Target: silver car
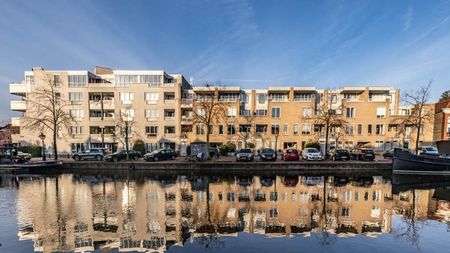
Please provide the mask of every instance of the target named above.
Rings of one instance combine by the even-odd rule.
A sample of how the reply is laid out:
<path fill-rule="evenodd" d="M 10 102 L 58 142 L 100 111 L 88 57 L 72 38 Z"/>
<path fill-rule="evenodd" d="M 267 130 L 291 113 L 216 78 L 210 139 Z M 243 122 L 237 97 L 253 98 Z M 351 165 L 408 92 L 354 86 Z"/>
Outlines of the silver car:
<path fill-rule="evenodd" d="M 321 152 L 315 148 L 307 148 L 303 150 L 302 155 L 302 159 L 307 160 L 323 160 L 324 158 Z"/>
<path fill-rule="evenodd" d="M 250 149 L 241 149 L 236 155 L 236 161 L 253 161 L 254 159 L 253 151 Z"/>

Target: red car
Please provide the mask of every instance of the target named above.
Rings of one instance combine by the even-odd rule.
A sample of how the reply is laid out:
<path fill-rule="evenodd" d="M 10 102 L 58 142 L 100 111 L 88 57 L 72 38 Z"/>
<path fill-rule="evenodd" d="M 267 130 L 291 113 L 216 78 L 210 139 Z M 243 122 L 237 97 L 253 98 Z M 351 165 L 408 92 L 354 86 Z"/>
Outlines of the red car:
<path fill-rule="evenodd" d="M 298 150 L 290 148 L 288 149 L 287 149 L 283 152 L 282 159 L 286 161 L 298 161 L 300 160 L 300 156 Z"/>

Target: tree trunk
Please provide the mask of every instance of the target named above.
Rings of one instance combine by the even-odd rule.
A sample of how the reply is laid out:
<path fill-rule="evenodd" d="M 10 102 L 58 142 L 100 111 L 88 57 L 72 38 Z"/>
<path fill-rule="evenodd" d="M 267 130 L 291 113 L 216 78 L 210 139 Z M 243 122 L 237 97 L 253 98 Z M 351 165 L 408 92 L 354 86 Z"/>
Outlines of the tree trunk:
<path fill-rule="evenodd" d="M 416 140 L 416 144 L 415 151 L 416 155 L 418 155 L 419 149 L 419 142 L 420 134 L 421 126 L 419 123 L 419 127 L 417 129 Z"/>
<path fill-rule="evenodd" d="M 129 150 L 128 135 L 128 124 L 126 121 L 125 128 L 125 141 L 126 155 L 126 159 L 129 160 Z"/>
<path fill-rule="evenodd" d="M 328 151 L 327 153 L 328 147 L 328 143 L 329 139 L 328 141 L 329 133 L 329 126 L 327 123 L 326 128 L 325 143 L 324 159 L 326 159 L 324 160 L 328 159 Z"/>
<path fill-rule="evenodd" d="M 58 159 L 57 146 L 57 131 L 55 126 L 54 130 L 55 129 L 53 132 L 53 145 L 54 159 L 56 160 Z"/>
<path fill-rule="evenodd" d="M 210 127 L 208 124 L 207 129 L 206 138 L 206 142 L 207 150 L 205 156 L 207 160 L 209 157 L 210 141 Z"/>

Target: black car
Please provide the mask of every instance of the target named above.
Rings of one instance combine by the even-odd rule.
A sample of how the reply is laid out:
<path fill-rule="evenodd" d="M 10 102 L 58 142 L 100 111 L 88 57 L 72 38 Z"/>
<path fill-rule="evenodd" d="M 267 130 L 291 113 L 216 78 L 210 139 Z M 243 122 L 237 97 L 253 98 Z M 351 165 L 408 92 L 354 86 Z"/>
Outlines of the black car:
<path fill-rule="evenodd" d="M 261 161 L 275 161 L 277 158 L 277 156 L 274 150 L 270 148 L 262 148 L 259 152 L 259 156 Z"/>
<path fill-rule="evenodd" d="M 209 155 L 210 157 L 214 157 L 218 158 L 220 155 L 219 150 L 216 148 L 210 148 L 209 151 Z"/>
<path fill-rule="evenodd" d="M 122 150 L 105 156 L 104 159 L 106 161 L 111 161 L 115 162 L 128 159 L 127 158 L 127 152 L 126 150 Z M 137 151 L 133 150 L 130 150 L 128 151 L 129 159 L 136 160 L 137 160 L 142 157 L 141 153 Z"/>
<path fill-rule="evenodd" d="M 348 150 L 342 149 L 336 149 L 330 152 L 332 157 L 330 158 L 334 161 L 339 160 L 350 160 L 350 152 Z"/>
<path fill-rule="evenodd" d="M 88 149 L 90 150 L 86 150 L 79 152 L 78 152 L 72 155 L 72 158 L 77 161 L 84 160 L 95 160 L 99 161 L 103 160 L 104 156 L 104 150 L 102 149 Z"/>
<path fill-rule="evenodd" d="M 159 149 L 161 150 L 156 150 L 151 152 L 144 155 L 144 159 L 147 161 L 154 161 L 169 160 L 173 160 L 177 157 L 177 153 L 174 150 L 170 149 Z"/>
<path fill-rule="evenodd" d="M 363 148 L 359 148 L 361 149 L 356 149 L 351 152 L 351 158 L 355 160 L 365 160 L 372 161 L 375 159 L 375 155 L 373 149 Z"/>

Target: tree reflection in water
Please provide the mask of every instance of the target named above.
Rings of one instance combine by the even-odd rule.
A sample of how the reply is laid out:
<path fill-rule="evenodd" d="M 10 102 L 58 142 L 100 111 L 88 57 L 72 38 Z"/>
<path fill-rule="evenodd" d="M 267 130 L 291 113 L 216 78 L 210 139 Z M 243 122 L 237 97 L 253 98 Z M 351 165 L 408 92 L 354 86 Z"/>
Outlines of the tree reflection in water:
<path fill-rule="evenodd" d="M 366 236 L 376 237 L 384 233 L 391 234 L 396 238 L 418 247 L 423 220 L 431 218 L 445 220 L 438 217 L 449 205 L 438 205 L 439 199 L 432 197 L 434 190 L 407 190 L 393 194 L 390 179 L 379 176 L 368 177 L 298 176 L 264 176 L 228 177 L 186 176 L 143 178 L 138 179 L 94 177 L 65 174 L 53 177 L 12 177 L 2 176 L 1 183 L 17 189 L 18 224 L 20 228 L 19 238 L 35 241 L 35 250 L 47 252 L 66 250 L 85 251 L 116 248 L 129 251 L 164 251 L 171 247 L 193 243 L 207 250 L 220 250 L 242 233 L 258 234 L 268 237 L 313 236 L 322 246 L 333 246 L 341 237 Z M 402 215 L 400 226 L 392 227 L 393 215 Z"/>

